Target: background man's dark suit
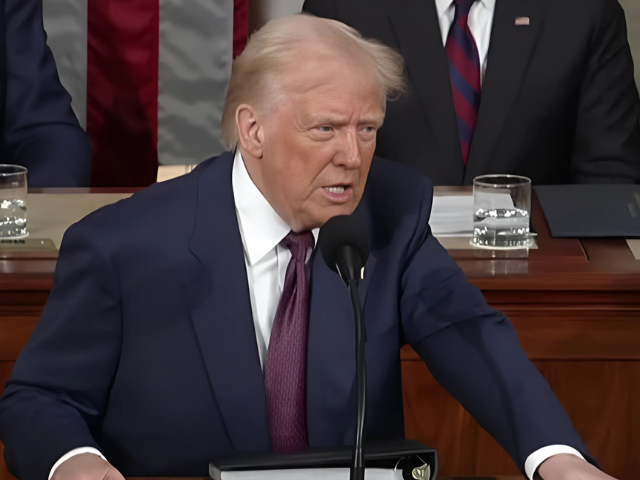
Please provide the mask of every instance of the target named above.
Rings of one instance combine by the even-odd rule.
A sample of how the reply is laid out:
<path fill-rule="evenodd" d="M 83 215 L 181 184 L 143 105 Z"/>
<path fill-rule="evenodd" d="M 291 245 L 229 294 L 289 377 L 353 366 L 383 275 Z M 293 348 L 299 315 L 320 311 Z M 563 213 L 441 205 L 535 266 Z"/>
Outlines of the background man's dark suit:
<path fill-rule="evenodd" d="M 71 107 L 71 98 L 60 83 L 52 53 L 46 44 L 46 36 L 43 26 L 41 0 L 0 0 L 0 163 L 18 164 L 29 168 L 28 182 L 30 187 L 62 187 L 85 186 L 89 185 L 91 165 L 91 147 L 88 137 L 79 125 Z"/>
<path fill-rule="evenodd" d="M 537 184 L 569 183 L 640 182 L 640 105 L 633 75 L 633 63 L 627 40 L 623 10 L 616 0 L 497 0 L 482 94 L 479 122 L 472 142 L 468 167 L 464 168 L 457 130 L 446 56 L 434 0 L 306 0 L 304 8 L 307 12 L 341 21 L 359 30 L 364 36 L 376 38 L 400 51 L 406 59 L 411 91 L 398 101 L 389 104 L 384 126 L 378 134 L 377 155 L 412 166 L 425 173 L 437 184 L 471 184 L 474 177 L 486 173 L 510 173 L 528 176 Z M 515 26 L 515 17 L 530 17 L 530 26 Z"/>
<path fill-rule="evenodd" d="M 228 153 L 200 165 L 192 174 L 152 187 L 123 202 L 101 209 L 69 229 L 62 244 L 55 285 L 39 325 L 19 358 L 0 404 L 0 434 L 9 468 L 21 480 L 45 479 L 54 463 L 66 452 L 81 446 L 97 447 L 124 476 L 205 476 L 211 456 L 244 452 L 269 452 L 270 444 L 265 384 L 258 353 L 244 259 L 231 182 L 233 156 Z M 521 467 L 530 453 L 549 444 L 565 444 L 590 456 L 553 393 L 519 346 L 514 330 L 504 315 L 492 310 L 429 231 L 432 184 L 406 167 L 375 158 L 360 210 L 371 225 L 372 251 L 361 288 L 367 325 L 368 417 L 366 437 L 372 439 L 404 436 L 399 348 L 411 342 L 437 378 L 508 451 Z M 310 446 L 338 446 L 353 442 L 355 415 L 355 334 L 350 301 L 342 280 L 316 254 L 313 260 L 307 385 Z"/>

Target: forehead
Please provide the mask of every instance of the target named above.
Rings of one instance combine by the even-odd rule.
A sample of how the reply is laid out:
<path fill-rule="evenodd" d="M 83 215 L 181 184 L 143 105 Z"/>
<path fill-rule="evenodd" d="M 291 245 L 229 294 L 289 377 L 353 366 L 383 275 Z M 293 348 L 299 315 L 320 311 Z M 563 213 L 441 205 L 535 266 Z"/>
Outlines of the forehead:
<path fill-rule="evenodd" d="M 290 62 L 283 74 L 282 92 L 287 96 L 287 102 L 295 102 L 301 107 L 305 105 L 315 108 L 330 108 L 336 110 L 380 110 L 384 111 L 385 99 L 383 86 L 373 62 L 367 58 L 360 58 L 356 56 L 321 50 L 308 49 L 296 55 L 297 60 Z"/>

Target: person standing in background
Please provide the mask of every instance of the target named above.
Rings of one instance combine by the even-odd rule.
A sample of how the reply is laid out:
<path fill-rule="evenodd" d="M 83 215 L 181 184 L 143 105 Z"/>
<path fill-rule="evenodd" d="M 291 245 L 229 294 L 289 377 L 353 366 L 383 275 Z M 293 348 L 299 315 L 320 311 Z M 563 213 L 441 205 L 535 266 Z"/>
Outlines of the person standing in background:
<path fill-rule="evenodd" d="M 364 36 L 375 38 L 399 50 L 406 59 L 411 92 L 389 105 L 385 125 L 379 133 L 377 155 L 412 166 L 429 176 L 435 184 L 470 185 L 475 176 L 492 173 L 508 173 L 529 176 L 535 184 L 591 183 L 636 183 L 640 181 L 640 102 L 634 79 L 633 63 L 627 37 L 624 12 L 617 0 L 557 0 L 551 1 L 497 0 L 306 0 L 302 11 L 343 22 L 361 31 Z"/>
<path fill-rule="evenodd" d="M 80 187 L 89 185 L 91 169 L 91 145 L 88 137 L 79 125 L 71 106 L 71 98 L 59 81 L 54 58 L 46 42 L 46 35 L 43 25 L 41 0 L 0 0 L 0 162 L 21 165 L 29 170 L 28 177 L 29 187 Z"/>

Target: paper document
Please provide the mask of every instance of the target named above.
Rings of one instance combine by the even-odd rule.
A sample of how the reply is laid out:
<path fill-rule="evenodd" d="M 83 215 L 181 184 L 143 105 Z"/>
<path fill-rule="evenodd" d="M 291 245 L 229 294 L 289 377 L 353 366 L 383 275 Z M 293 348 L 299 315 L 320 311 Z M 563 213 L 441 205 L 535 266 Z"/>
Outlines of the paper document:
<path fill-rule="evenodd" d="M 224 480 L 349 480 L 349 468 L 318 468 L 316 469 L 268 470 L 248 472 L 222 472 L 221 479 Z M 365 480 L 403 480 L 402 470 L 380 469 L 373 469 L 365 469 Z"/>
<path fill-rule="evenodd" d="M 449 195 L 445 196 L 434 196 L 431 215 L 429 223 L 431 227 L 434 236 L 471 235 L 473 230 L 473 197 L 469 195 Z"/>
<path fill-rule="evenodd" d="M 635 259 L 636 260 L 640 260 L 640 239 L 628 239 L 627 242 L 630 249 Z"/>
<path fill-rule="evenodd" d="M 474 197 L 471 195 L 438 195 L 433 198 L 432 210 L 429 223 L 434 236 L 439 237 L 464 236 L 472 236 L 473 232 Z M 499 193 L 480 193 L 478 197 L 482 200 L 489 201 L 494 208 L 513 208 L 513 201 L 509 193 L 497 192 Z"/>

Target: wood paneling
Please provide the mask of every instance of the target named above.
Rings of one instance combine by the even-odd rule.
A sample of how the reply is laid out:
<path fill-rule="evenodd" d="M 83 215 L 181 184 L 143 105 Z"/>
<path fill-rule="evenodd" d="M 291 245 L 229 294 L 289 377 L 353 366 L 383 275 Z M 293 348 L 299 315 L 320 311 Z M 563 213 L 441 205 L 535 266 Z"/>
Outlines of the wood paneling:
<path fill-rule="evenodd" d="M 500 309 L 507 314 L 515 328 L 522 346 L 531 360 L 631 360 L 640 361 L 640 312 L 636 310 L 600 311 L 587 308 L 552 308 L 548 306 L 534 306 L 524 309 L 515 309 L 510 306 Z M 404 346 L 401 354 L 403 360 L 419 360 L 418 355 L 408 346 Z"/>
<path fill-rule="evenodd" d="M 592 453 L 605 471 L 619 479 L 626 480 L 637 479 L 640 466 L 640 362 L 610 361 L 583 361 L 581 362 L 536 362 L 536 365 L 548 381 L 570 416 Z"/>
<path fill-rule="evenodd" d="M 0 361 L 0 396 L 3 392 L 6 384 L 9 378 L 15 362 Z"/>
<path fill-rule="evenodd" d="M 0 317 L 0 362 L 15 360 L 30 337 L 38 321 L 39 317 L 14 316 Z"/>
<path fill-rule="evenodd" d="M 17 480 L 8 472 L 6 464 L 4 461 L 4 446 L 0 441 L 0 480 Z"/>
<path fill-rule="evenodd" d="M 640 407 L 640 362 L 610 361 L 537 361 L 536 365 L 547 380 L 569 414 L 591 452 L 608 473 L 622 480 L 635 479 L 640 468 Z M 441 474 L 471 475 L 518 474 L 518 468 L 506 453 L 434 379 L 421 361 L 404 361 L 403 366 L 403 383 L 405 403 L 406 435 L 438 448 Z"/>
<path fill-rule="evenodd" d="M 521 344 L 530 357 L 535 360 L 633 360 L 640 361 L 640 312 L 628 310 L 601 311 L 593 309 L 555 309 L 539 307 L 535 309 L 513 311 L 507 307 L 503 309 L 517 330 Z"/>
<path fill-rule="evenodd" d="M 15 362 L 0 362 L 0 395 L 1 395 L 10 376 L 11 371 Z M 0 441 L 0 480 L 15 480 L 15 477 L 11 476 L 8 471 L 4 459 L 4 445 Z M 1 339 L 1 332 L 0 337 Z"/>

